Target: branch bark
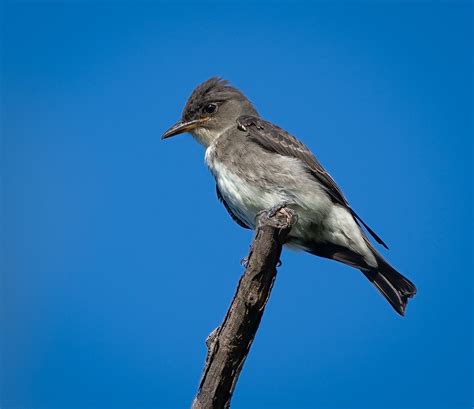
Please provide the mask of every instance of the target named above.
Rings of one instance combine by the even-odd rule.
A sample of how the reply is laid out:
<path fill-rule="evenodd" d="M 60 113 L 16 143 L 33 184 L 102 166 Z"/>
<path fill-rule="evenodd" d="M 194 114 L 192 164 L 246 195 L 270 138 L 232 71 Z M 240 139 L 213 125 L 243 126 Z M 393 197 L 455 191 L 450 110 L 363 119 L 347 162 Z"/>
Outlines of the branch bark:
<path fill-rule="evenodd" d="M 240 373 L 256 333 L 267 302 L 269 298 L 277 272 L 276 268 L 280 258 L 283 243 L 296 220 L 296 215 L 289 209 L 284 207 L 276 212 L 269 211 L 261 213 L 257 218 L 257 226 L 256 231 L 247 260 L 247 267 L 239 282 L 237 289 L 229 309 L 222 324 L 211 333 L 206 341 L 208 352 L 198 392 L 192 405 L 192 409 L 215 409 L 228 408 Z"/>

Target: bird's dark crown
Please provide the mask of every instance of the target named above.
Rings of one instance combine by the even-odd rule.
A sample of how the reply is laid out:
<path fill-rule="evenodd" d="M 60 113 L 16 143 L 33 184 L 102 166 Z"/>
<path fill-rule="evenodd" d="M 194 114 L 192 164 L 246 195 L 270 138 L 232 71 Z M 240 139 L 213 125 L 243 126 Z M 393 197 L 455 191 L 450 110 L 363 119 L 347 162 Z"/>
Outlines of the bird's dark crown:
<path fill-rule="evenodd" d="M 246 100 L 247 98 L 237 89 L 231 86 L 228 81 L 218 77 L 212 77 L 195 88 L 188 100 L 184 108 L 182 116 L 183 120 L 191 120 L 200 114 L 204 106 L 212 102 L 220 103 L 230 99 L 239 100 Z"/>

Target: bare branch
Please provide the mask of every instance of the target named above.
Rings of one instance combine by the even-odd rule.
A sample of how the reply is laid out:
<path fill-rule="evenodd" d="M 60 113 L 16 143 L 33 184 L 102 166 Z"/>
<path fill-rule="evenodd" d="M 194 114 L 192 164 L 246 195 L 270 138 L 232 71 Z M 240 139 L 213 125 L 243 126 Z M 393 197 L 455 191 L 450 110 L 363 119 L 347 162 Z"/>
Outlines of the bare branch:
<path fill-rule="evenodd" d="M 202 377 L 197 395 L 191 409 L 214 409 L 228 408 L 240 373 L 257 331 L 277 273 L 276 269 L 281 253 L 283 243 L 296 220 L 296 215 L 289 209 L 284 207 L 276 212 L 270 211 L 261 213 L 257 219 L 257 227 L 248 258 L 247 268 L 240 280 L 230 307 L 221 326 L 214 330 L 207 339 L 208 353 Z"/>

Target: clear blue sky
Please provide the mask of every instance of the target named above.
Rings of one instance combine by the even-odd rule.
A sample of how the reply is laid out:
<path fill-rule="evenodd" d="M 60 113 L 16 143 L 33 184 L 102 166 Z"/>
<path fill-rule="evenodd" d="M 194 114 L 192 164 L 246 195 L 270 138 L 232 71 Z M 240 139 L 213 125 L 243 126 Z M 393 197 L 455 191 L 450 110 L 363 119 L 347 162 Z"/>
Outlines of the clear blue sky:
<path fill-rule="evenodd" d="M 352 205 L 391 247 L 382 254 L 418 285 L 419 295 L 410 303 L 405 319 L 398 316 L 357 270 L 305 254 L 285 251 L 275 288 L 234 396 L 233 408 L 398 408 L 468 408 L 472 406 L 472 299 L 473 295 L 472 232 L 473 43 L 472 3 L 445 2 L 329 3 L 235 3 L 81 2 L 2 2 L 2 109 L 2 294 L 2 409 L 89 409 L 188 408 L 196 391 L 205 356 L 204 338 L 222 321 L 242 270 L 238 262 L 247 252 L 251 234 L 233 223 L 215 196 L 214 183 L 203 162 L 203 149 L 187 134 L 162 143 L 159 135 L 178 118 L 193 86 L 215 74 L 228 79 L 248 95 L 263 116 L 294 133 L 310 147 L 344 190 Z"/>

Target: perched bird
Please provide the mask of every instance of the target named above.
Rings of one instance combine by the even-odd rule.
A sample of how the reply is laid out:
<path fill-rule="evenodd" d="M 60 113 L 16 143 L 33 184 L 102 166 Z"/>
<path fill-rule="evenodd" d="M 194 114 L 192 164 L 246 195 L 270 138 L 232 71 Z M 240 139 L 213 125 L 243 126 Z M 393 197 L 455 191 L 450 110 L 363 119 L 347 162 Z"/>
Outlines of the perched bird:
<path fill-rule="evenodd" d="M 404 315 L 407 301 L 417 293 L 414 284 L 394 269 L 371 244 L 361 226 L 381 245 L 387 247 L 377 234 L 365 223 L 351 207 L 334 180 L 304 144 L 281 128 L 261 118 L 248 98 L 225 80 L 216 77 L 208 80 L 196 87 L 187 101 L 180 120 L 163 134 L 162 140 L 188 131 L 206 149 L 205 160 L 216 181 L 217 196 L 233 219 L 243 228 L 255 229 L 257 214 L 264 210 L 286 206 L 295 211 L 298 218 L 287 239 L 286 245 L 319 256 L 335 260 L 359 269 L 375 286 L 399 314 Z"/>

